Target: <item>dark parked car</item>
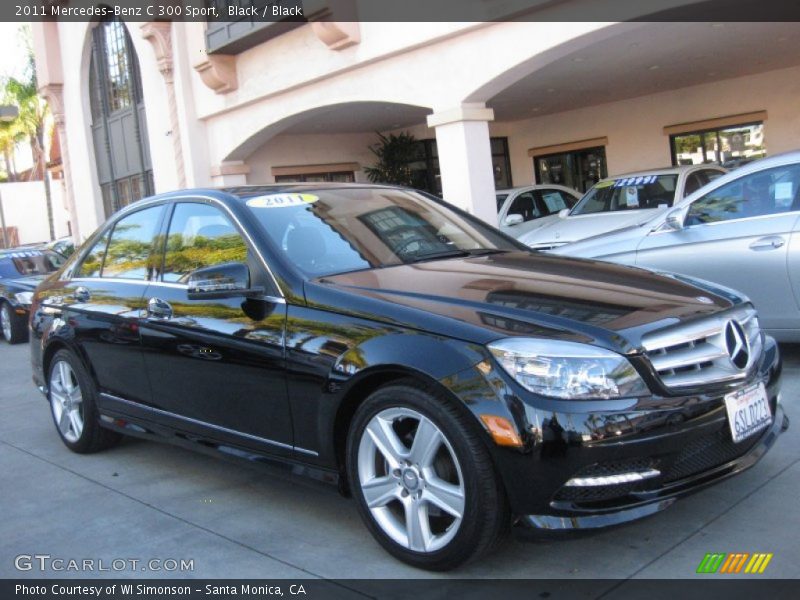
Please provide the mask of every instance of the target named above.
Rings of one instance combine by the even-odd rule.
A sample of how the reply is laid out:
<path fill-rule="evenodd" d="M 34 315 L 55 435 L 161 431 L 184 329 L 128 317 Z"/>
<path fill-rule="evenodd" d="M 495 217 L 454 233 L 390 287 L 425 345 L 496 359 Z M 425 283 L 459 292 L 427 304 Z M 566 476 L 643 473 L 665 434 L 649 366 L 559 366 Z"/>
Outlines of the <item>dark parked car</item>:
<path fill-rule="evenodd" d="M 0 330 L 5 341 L 11 344 L 21 343 L 28 340 L 28 316 L 34 290 L 45 275 L 57 271 L 65 261 L 64 257 L 54 252 L 28 248 L 15 248 L 0 251 Z"/>
<path fill-rule="evenodd" d="M 781 364 L 777 344 L 761 332 L 754 309 L 734 292 L 629 267 L 535 253 L 462 211 L 408 190 L 381 186 L 291 185 L 177 192 L 141 201 L 116 214 L 64 266 L 37 289 L 31 318 L 34 379 L 48 397 L 58 434 L 73 452 L 93 452 L 114 444 L 122 434 L 154 438 L 255 461 L 276 463 L 332 483 L 352 494 L 367 527 L 388 552 L 409 563 L 429 569 L 449 569 L 490 549 L 513 524 L 551 529 L 592 528 L 626 521 L 663 510 L 677 497 L 753 466 L 788 425 L 779 400 Z"/>

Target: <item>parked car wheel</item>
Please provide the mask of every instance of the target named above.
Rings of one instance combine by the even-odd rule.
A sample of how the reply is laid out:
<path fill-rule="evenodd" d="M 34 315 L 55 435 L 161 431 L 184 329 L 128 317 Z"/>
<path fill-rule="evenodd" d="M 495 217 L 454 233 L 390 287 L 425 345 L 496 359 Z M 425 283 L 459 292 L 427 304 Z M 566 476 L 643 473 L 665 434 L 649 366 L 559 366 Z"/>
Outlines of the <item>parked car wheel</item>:
<path fill-rule="evenodd" d="M 113 446 L 120 440 L 121 435 L 100 426 L 95 402 L 96 396 L 95 388 L 85 368 L 73 353 L 64 349 L 56 353 L 50 366 L 48 381 L 48 396 L 55 425 L 62 440 L 69 449 L 77 453 L 93 453 Z"/>
<path fill-rule="evenodd" d="M 349 483 L 362 518 L 378 542 L 395 557 L 414 566 L 435 570 L 448 570 L 482 554 L 494 546 L 508 529 L 510 521 L 508 505 L 487 450 L 474 427 L 449 401 L 433 391 L 410 384 L 389 385 L 374 392 L 357 410 L 350 432 L 347 449 Z"/>
<path fill-rule="evenodd" d="M 3 302 L 0 308 L 0 327 L 4 340 L 10 344 L 16 344 L 24 342 L 28 340 L 27 325 L 25 319 L 15 314 L 11 306 L 8 302 Z"/>

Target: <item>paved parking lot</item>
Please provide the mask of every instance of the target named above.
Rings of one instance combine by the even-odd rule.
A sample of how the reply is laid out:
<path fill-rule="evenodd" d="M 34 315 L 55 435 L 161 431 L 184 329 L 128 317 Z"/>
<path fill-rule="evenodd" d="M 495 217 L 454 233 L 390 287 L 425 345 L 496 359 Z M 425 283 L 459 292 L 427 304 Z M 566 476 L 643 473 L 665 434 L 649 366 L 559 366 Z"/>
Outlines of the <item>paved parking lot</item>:
<path fill-rule="evenodd" d="M 148 572 L 138 575 L 216 578 L 412 578 L 438 576 L 517 578 L 690 578 L 706 552 L 774 552 L 774 557 L 764 576 L 788 578 L 800 575 L 796 560 L 800 553 L 800 510 L 800 421 L 797 417 L 800 392 L 800 347 L 785 346 L 784 403 L 793 425 L 759 465 L 738 477 L 686 499 L 653 518 L 612 530 L 565 540 L 513 541 L 485 560 L 448 575 L 433 575 L 407 567 L 391 558 L 373 540 L 361 524 L 353 503 L 327 488 L 159 444 L 129 440 L 111 451 L 83 457 L 66 451 L 54 430 L 46 403 L 30 381 L 27 346 L 0 345 L 0 505 L 0 577 L 43 576 L 38 571 L 18 572 L 13 563 L 18 554 L 46 554 L 67 559 L 185 559 L 194 559 L 193 573 Z M 84 577 L 88 574 L 61 572 L 49 576 Z"/>

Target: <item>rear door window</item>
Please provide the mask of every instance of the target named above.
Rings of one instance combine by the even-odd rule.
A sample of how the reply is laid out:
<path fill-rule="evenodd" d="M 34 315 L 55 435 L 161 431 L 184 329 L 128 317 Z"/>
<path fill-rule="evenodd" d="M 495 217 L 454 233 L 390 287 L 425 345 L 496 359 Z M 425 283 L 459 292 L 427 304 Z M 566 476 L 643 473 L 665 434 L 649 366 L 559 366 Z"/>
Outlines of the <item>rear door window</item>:
<path fill-rule="evenodd" d="M 114 227 L 109 240 L 101 272 L 102 278 L 120 278 L 136 280 L 145 280 L 151 277 L 155 269 L 153 250 L 154 238 L 158 230 L 163 211 L 163 206 L 156 206 L 132 213 L 119 220 Z"/>

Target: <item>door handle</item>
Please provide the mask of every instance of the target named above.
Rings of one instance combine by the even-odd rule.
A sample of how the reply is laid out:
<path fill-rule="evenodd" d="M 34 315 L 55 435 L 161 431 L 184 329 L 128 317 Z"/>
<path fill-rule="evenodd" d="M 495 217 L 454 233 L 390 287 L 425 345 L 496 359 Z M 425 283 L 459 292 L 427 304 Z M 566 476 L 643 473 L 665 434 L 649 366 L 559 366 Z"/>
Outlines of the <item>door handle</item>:
<path fill-rule="evenodd" d="M 147 316 L 156 319 L 170 319 L 173 315 L 173 310 L 170 304 L 167 302 L 158 298 L 153 297 L 148 300 L 147 307 Z"/>
<path fill-rule="evenodd" d="M 80 303 L 88 303 L 91 299 L 91 295 L 90 291 L 87 287 L 83 286 L 78 286 L 74 291 L 73 295 L 75 300 Z"/>
<path fill-rule="evenodd" d="M 752 242 L 749 247 L 751 250 L 758 251 L 771 250 L 778 249 L 784 246 L 785 242 L 783 238 L 779 236 L 766 236 Z"/>

